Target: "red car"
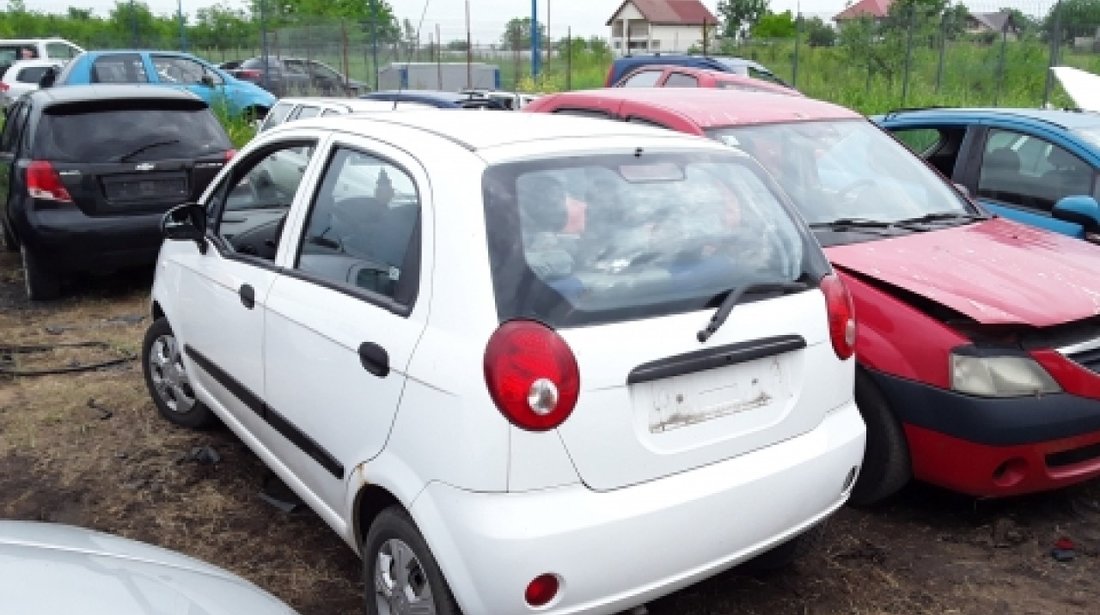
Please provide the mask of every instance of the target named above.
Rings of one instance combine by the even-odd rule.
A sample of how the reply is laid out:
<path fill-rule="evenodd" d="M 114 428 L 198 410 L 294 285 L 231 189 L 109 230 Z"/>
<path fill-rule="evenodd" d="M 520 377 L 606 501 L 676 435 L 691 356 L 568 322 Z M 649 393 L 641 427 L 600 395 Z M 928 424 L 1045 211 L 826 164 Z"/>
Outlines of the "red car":
<path fill-rule="evenodd" d="M 718 70 L 669 65 L 651 65 L 634 70 L 623 77 L 614 87 L 636 88 L 641 87 L 698 88 L 715 88 L 748 91 L 758 91 L 797 96 L 804 96 L 798 90 L 765 80 Z"/>
<path fill-rule="evenodd" d="M 1100 247 L 990 215 L 876 126 L 848 109 L 806 98 L 710 89 L 681 90 L 621 88 L 556 94 L 534 101 L 525 111 L 568 113 L 650 124 L 716 139 L 758 157 L 798 206 L 853 295 L 858 319 L 856 399 L 868 427 L 868 445 L 852 502 L 870 504 L 899 490 L 911 477 L 975 496 L 998 497 L 1052 489 L 1100 476 L 1100 300 Z"/>

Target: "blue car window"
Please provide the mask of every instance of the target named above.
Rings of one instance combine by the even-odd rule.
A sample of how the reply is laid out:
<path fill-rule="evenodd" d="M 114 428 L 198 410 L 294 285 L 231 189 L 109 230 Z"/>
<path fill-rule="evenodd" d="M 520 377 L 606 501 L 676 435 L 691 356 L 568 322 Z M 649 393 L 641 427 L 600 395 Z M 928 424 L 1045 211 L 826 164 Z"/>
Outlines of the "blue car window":
<path fill-rule="evenodd" d="M 111 54 L 97 57 L 93 63 L 91 73 L 91 82 L 96 83 L 147 83 L 149 80 L 144 67 L 141 56 L 137 54 Z"/>
<path fill-rule="evenodd" d="M 1095 172 L 1085 161 L 1061 147 L 1038 137 L 1005 130 L 992 129 L 986 142 L 979 177 L 978 196 L 1033 210 L 1049 212 L 1057 201 L 1066 196 L 1095 195 Z"/>

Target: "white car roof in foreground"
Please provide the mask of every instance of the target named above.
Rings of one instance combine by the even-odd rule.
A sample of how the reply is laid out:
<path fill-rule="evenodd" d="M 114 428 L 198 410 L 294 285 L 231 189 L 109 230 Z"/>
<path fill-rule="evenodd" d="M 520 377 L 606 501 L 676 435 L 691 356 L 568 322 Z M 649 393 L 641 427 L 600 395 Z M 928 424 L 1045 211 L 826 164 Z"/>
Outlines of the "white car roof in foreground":
<path fill-rule="evenodd" d="M 25 615 L 80 613 L 84 615 L 148 615 L 152 613 L 200 613 L 207 615 L 295 615 L 291 608 L 251 583 L 223 569 L 173 551 L 113 535 L 62 524 L 1 520 L 0 528 L 0 611 Z"/>
<path fill-rule="evenodd" d="M 1057 66 L 1050 69 L 1059 81 L 1064 89 L 1079 109 L 1096 112 L 1100 110 L 1100 76 L 1092 73 L 1068 66 Z"/>
<path fill-rule="evenodd" d="M 460 110 L 447 111 L 432 110 L 428 111 L 414 111 L 398 114 L 364 114 L 325 118 L 322 123 L 312 119 L 289 123 L 296 128 L 322 127 L 338 129 L 369 136 L 373 133 L 372 124 L 376 122 L 422 131 L 426 134 L 446 139 L 470 151 L 481 153 L 485 150 L 505 146 L 536 143 L 549 149 L 558 149 L 555 144 L 565 141 L 624 138 L 633 139 L 632 143 L 678 147 L 704 148 L 728 152 L 729 149 L 713 141 L 658 128 L 601 119 L 539 113 Z"/>

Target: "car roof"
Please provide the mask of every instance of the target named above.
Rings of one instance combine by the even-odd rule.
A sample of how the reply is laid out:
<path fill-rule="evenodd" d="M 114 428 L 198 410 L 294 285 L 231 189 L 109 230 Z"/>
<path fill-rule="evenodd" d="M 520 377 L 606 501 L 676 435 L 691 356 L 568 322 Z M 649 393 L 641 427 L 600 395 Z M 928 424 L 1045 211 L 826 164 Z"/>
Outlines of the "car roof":
<path fill-rule="evenodd" d="M 433 90 L 380 90 L 363 95 L 359 98 L 363 98 L 386 99 L 383 97 L 404 97 L 410 99 L 436 100 L 448 102 L 459 102 L 471 99 L 470 95 L 456 92 Z"/>
<path fill-rule="evenodd" d="M 775 93 L 707 88 L 607 88 L 594 90 L 567 92 L 548 97 L 560 97 L 565 100 L 608 99 L 627 101 L 684 117 L 704 129 L 738 125 L 833 119 L 853 119 L 864 117 L 847 108 L 814 99 Z"/>
<path fill-rule="evenodd" d="M 279 99 L 278 104 L 290 106 L 313 106 L 329 108 L 341 108 L 348 113 L 368 111 L 385 111 L 395 109 L 394 102 L 404 103 L 400 110 L 406 110 L 411 108 L 422 109 L 434 108 L 426 104 L 415 101 L 392 101 L 376 99 L 328 97 L 285 97 Z"/>
<path fill-rule="evenodd" d="M 208 106 L 203 100 L 189 91 L 147 84 L 100 84 L 96 85 L 65 85 L 37 90 L 29 95 L 35 100 L 46 106 L 58 104 L 112 100 L 131 100 L 135 99 L 154 100 L 177 100 L 193 102 L 198 107 Z"/>
<path fill-rule="evenodd" d="M 470 151 L 475 151 L 506 145 L 576 138 L 627 137 L 639 137 L 688 141 L 706 148 L 711 142 L 671 131 L 621 122 L 549 114 L 472 112 L 464 114 L 461 122 L 453 121 L 453 114 L 430 110 L 394 114 L 375 114 L 347 115 L 316 119 L 300 120 L 284 124 L 288 129 L 313 127 L 343 129 L 370 135 L 369 124 L 377 122 L 403 126 L 449 140 Z"/>
<path fill-rule="evenodd" d="M 929 117 L 940 118 L 947 116 L 959 118 L 990 118 L 997 117 L 1007 119 L 1029 119 L 1049 123 L 1068 129 L 1100 126 L 1100 114 L 1083 111 L 1051 109 L 961 107 L 959 108 L 937 108 L 893 111 L 880 116 L 876 116 L 876 120 L 923 118 Z"/>

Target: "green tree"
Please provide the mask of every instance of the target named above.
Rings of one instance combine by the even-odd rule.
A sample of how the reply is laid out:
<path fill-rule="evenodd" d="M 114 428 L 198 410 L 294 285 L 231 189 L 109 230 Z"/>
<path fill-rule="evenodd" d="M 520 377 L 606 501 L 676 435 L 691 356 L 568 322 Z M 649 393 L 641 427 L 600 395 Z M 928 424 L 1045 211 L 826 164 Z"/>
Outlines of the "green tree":
<path fill-rule="evenodd" d="M 751 27 L 750 32 L 752 38 L 763 39 L 790 39 L 796 36 L 796 24 L 791 11 L 787 10 L 782 13 L 773 13 L 769 12 L 764 15 Z"/>
<path fill-rule="evenodd" d="M 767 13 L 769 4 L 767 0 L 719 0 L 717 7 L 718 18 L 720 23 L 719 37 L 735 41 L 754 25 Z"/>
<path fill-rule="evenodd" d="M 521 50 L 530 48 L 531 42 L 532 23 L 530 17 L 523 18 L 514 18 L 508 21 L 505 27 L 505 30 L 501 37 L 501 48 L 508 50 Z M 540 41 L 546 42 L 546 34 L 545 23 L 540 22 L 539 27 Z"/>
<path fill-rule="evenodd" d="M 456 39 L 452 40 L 445 44 L 444 48 L 449 51 L 466 51 L 468 47 L 467 40 Z"/>
<path fill-rule="evenodd" d="M 804 29 L 806 33 L 808 44 L 813 47 L 826 47 L 835 45 L 837 41 L 837 30 L 830 25 L 826 23 L 819 17 L 816 16 L 808 20 L 804 21 Z"/>
<path fill-rule="evenodd" d="M 1042 32 L 1047 41 L 1051 35 L 1057 35 L 1062 42 L 1071 42 L 1075 36 L 1091 36 L 1100 25 L 1100 0 L 1063 0 L 1059 3 L 1055 3 L 1047 14 L 1043 22 Z M 1056 19 L 1056 13 L 1059 9 L 1061 12 L 1060 19 Z M 1059 32 L 1054 32 L 1056 22 L 1059 27 Z"/>

